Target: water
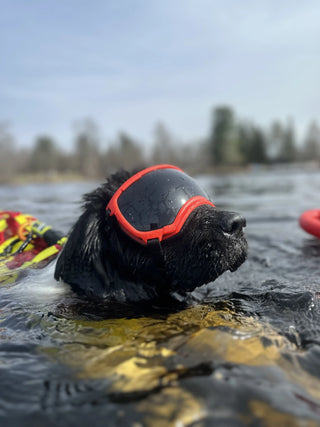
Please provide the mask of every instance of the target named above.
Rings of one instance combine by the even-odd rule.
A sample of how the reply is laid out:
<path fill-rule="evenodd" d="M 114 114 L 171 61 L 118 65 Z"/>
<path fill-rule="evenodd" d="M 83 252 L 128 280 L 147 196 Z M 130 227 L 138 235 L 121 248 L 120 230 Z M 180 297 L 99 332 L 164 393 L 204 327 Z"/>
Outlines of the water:
<path fill-rule="evenodd" d="M 320 424 L 320 241 L 305 234 L 298 226 L 298 217 L 305 210 L 319 207 L 320 171 L 260 170 L 251 173 L 218 177 L 199 176 L 199 181 L 207 190 L 217 206 L 241 212 L 248 219 L 246 232 L 249 244 L 249 259 L 237 272 L 225 274 L 216 281 L 193 292 L 188 308 L 172 307 L 167 309 L 95 305 L 72 294 L 67 286 L 56 283 L 53 278 L 54 264 L 41 271 L 33 271 L 19 283 L 0 287 L 0 425 L 47 426 L 99 425 L 118 426 L 211 426 L 266 425 L 315 426 Z M 94 188 L 95 183 L 73 183 L 0 187 L 0 207 L 29 213 L 63 231 L 67 231 L 79 214 L 81 194 Z"/>

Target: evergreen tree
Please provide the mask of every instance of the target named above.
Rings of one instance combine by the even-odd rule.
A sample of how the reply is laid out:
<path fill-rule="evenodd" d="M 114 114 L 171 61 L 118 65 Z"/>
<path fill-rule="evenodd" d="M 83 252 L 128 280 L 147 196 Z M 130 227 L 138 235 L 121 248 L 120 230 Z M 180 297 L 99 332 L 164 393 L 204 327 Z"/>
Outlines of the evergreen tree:
<path fill-rule="evenodd" d="M 55 141 L 49 136 L 39 136 L 36 140 L 31 155 L 29 165 L 29 170 L 32 172 L 41 172 L 46 173 L 51 172 L 56 170 L 58 161 L 58 150 Z"/>
<path fill-rule="evenodd" d="M 248 123 L 240 123 L 238 127 L 239 147 L 242 158 L 243 163 L 247 164 L 254 163 L 267 163 L 266 142 L 266 138 L 264 133 L 262 129 L 258 127 Z"/>
<path fill-rule="evenodd" d="M 213 116 L 213 121 L 211 131 L 209 138 L 209 143 L 211 158 L 214 165 L 221 165 L 229 163 L 232 163 L 234 154 L 234 150 L 239 148 L 235 146 L 235 127 L 233 110 L 230 107 L 222 106 L 214 109 Z"/>
<path fill-rule="evenodd" d="M 239 146 L 239 150 L 241 157 L 242 163 L 247 164 L 251 162 L 251 158 L 252 142 L 253 129 L 251 124 L 246 122 L 239 122 L 237 132 L 238 136 Z"/>
<path fill-rule="evenodd" d="M 8 123 L 0 123 L 0 150 L 1 154 L 0 159 L 0 182 L 9 181 L 14 175 L 17 171 L 18 161 L 19 160 L 16 155 L 15 148 L 15 142 L 13 137 L 11 133 L 8 128 Z"/>
<path fill-rule="evenodd" d="M 253 163 L 266 163 L 267 161 L 266 146 L 266 140 L 265 135 L 262 129 L 258 127 L 253 128 L 251 144 L 250 162 Z"/>
<path fill-rule="evenodd" d="M 320 128 L 318 124 L 314 121 L 310 123 L 304 143 L 303 154 L 303 159 L 309 161 L 315 160 L 319 160 L 320 158 Z"/>
<path fill-rule="evenodd" d="M 295 135 L 294 126 L 292 121 L 289 121 L 287 127 L 284 132 L 282 142 L 280 156 L 280 160 L 284 162 L 292 162 L 296 160 L 297 152 L 296 148 Z"/>
<path fill-rule="evenodd" d="M 267 155 L 268 157 L 271 162 L 280 160 L 280 158 L 282 147 L 285 131 L 282 124 L 278 121 L 274 121 L 271 125 L 270 131 L 268 136 L 268 140 L 266 146 Z"/>
<path fill-rule="evenodd" d="M 87 177 L 93 178 L 101 175 L 100 165 L 99 144 L 99 132 L 98 127 L 94 121 L 90 119 L 86 119 L 76 124 L 76 129 L 77 131 L 75 139 L 75 152 L 74 156 L 75 160 L 75 167 L 76 171 Z"/>

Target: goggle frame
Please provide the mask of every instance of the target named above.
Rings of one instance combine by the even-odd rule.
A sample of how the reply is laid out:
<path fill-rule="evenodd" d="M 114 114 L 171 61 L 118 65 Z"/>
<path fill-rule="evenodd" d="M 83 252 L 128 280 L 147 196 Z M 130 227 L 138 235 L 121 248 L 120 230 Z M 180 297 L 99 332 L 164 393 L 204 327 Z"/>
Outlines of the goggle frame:
<path fill-rule="evenodd" d="M 215 205 L 208 199 L 202 196 L 195 196 L 190 198 L 179 210 L 173 222 L 162 227 L 153 230 L 145 231 L 138 230 L 130 224 L 130 222 L 125 218 L 120 209 L 118 204 L 118 200 L 122 193 L 126 191 L 131 185 L 139 180 L 145 175 L 156 170 L 163 169 L 174 169 L 184 173 L 184 172 L 181 168 L 167 164 L 162 164 L 149 167 L 140 171 L 131 177 L 121 185 L 110 200 L 106 209 L 110 216 L 115 216 L 122 230 L 133 239 L 143 245 L 147 245 L 148 241 L 152 241 L 156 239 L 160 242 L 176 235 L 180 232 L 187 219 L 196 208 L 202 205 L 209 205 L 215 208 Z"/>

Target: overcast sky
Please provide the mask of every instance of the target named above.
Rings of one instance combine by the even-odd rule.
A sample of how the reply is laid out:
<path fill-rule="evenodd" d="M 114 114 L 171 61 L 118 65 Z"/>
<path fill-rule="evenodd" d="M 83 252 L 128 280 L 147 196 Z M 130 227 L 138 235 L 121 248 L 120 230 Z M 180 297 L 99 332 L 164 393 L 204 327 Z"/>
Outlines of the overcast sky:
<path fill-rule="evenodd" d="M 238 116 L 266 126 L 275 118 L 285 121 L 291 116 L 301 132 L 312 119 L 320 120 L 320 0 L 314 0 L 241 0 L 83 0 L 0 0 L 0 121 L 8 120 L 19 145 L 31 145 L 38 134 L 51 134 L 63 147 L 72 147 L 73 126 L 75 120 L 90 117 L 95 119 L 105 140 L 114 139 L 120 130 L 125 130 L 134 137 L 146 143 L 152 139 L 155 122 L 163 121 L 174 134 L 187 141 L 207 135 L 210 123 L 210 112 L 215 105 L 224 104 L 233 106 Z"/>

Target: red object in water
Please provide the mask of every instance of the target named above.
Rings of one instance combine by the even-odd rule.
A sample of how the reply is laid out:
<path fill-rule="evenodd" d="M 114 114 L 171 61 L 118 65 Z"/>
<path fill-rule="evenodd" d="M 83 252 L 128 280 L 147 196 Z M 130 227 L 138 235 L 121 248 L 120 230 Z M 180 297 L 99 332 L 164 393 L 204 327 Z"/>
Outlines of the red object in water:
<path fill-rule="evenodd" d="M 316 237 L 320 238 L 320 209 L 314 209 L 305 212 L 301 215 L 299 221 L 301 228 L 302 228 L 307 232 L 311 234 Z"/>

